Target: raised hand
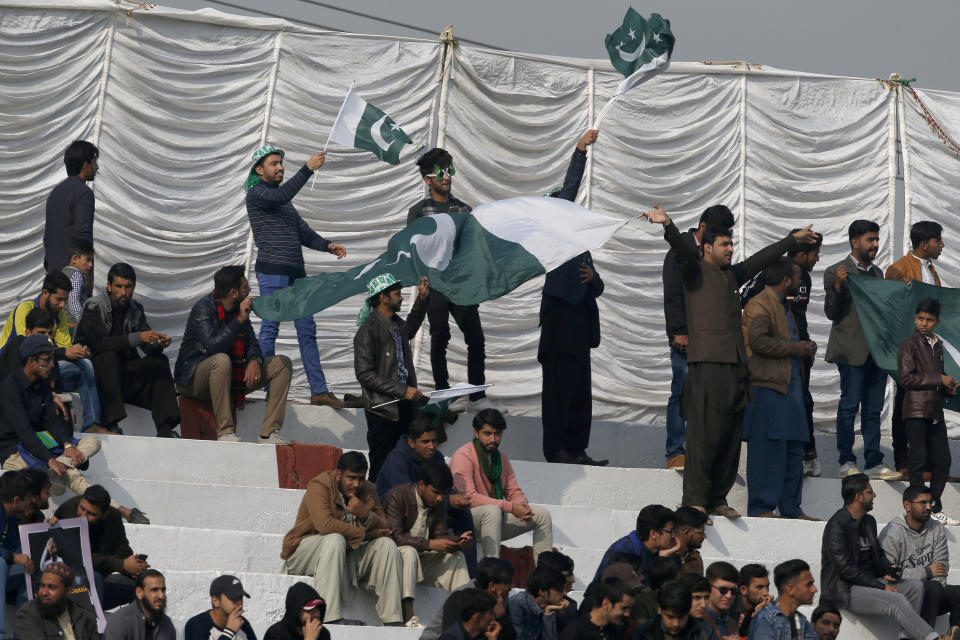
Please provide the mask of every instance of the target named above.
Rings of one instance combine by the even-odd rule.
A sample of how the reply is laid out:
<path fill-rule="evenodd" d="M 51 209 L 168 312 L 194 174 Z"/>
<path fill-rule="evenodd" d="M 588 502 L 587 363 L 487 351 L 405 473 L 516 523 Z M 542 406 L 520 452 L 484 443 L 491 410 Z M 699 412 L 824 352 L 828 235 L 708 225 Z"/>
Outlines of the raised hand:
<path fill-rule="evenodd" d="M 671 220 L 669 216 L 659 205 L 655 205 L 655 207 L 650 211 L 641 212 L 640 216 L 647 218 L 652 223 L 666 226 L 670 224 Z"/>

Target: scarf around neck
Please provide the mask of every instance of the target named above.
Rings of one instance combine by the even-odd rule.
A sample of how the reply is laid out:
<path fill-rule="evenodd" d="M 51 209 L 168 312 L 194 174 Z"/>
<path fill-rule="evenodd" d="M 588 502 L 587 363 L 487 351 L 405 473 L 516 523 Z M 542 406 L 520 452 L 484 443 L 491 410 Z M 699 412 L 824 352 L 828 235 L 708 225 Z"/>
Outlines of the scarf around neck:
<path fill-rule="evenodd" d="M 502 473 L 502 461 L 500 452 L 496 448 L 489 457 L 484 448 L 477 438 L 473 438 L 473 443 L 481 469 L 485 476 L 492 483 L 495 499 L 503 500 Z"/>

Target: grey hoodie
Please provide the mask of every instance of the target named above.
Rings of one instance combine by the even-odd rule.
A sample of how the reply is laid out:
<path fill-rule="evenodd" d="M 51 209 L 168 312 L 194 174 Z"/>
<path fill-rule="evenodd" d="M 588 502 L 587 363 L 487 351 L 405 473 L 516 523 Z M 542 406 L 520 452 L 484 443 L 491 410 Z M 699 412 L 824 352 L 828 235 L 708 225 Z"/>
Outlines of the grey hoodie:
<path fill-rule="evenodd" d="M 907 523 L 903 515 L 885 525 L 879 536 L 879 541 L 883 550 L 890 561 L 903 567 L 903 578 L 925 579 L 934 579 L 946 585 L 946 577 L 934 578 L 928 568 L 932 563 L 942 563 L 949 572 L 949 559 L 946 534 L 943 525 L 931 518 L 919 532 L 913 530 Z"/>

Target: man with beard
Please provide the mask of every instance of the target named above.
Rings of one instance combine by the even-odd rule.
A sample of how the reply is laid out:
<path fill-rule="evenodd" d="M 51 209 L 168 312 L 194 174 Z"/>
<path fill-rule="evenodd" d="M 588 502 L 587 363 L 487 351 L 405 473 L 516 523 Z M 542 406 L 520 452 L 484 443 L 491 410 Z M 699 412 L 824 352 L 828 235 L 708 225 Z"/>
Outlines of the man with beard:
<path fill-rule="evenodd" d="M 633 631 L 630 640 L 717 640 L 713 629 L 695 615 L 690 588 L 683 580 L 674 580 L 663 585 L 658 595 L 659 615 L 643 624 Z M 703 610 L 697 609 L 702 614 Z"/>
<path fill-rule="evenodd" d="M 766 567 L 762 564 L 753 563 L 742 566 L 739 572 L 738 588 L 739 594 L 732 608 L 738 620 L 739 636 L 742 638 L 748 636 L 753 617 L 762 609 L 774 599 L 769 592 L 770 581 Z"/>
<path fill-rule="evenodd" d="M 181 395 L 211 402 L 216 421 L 218 441 L 241 442 L 236 433 L 235 409 L 244 409 L 246 393 L 269 385 L 259 442 L 263 444 L 290 444 L 278 434 L 283 424 L 287 399 L 292 373 L 292 365 L 288 356 L 263 356 L 250 320 L 252 300 L 249 296 L 250 288 L 242 266 L 226 266 L 214 273 L 214 291 L 195 303 L 189 315 L 174 369 L 174 380 Z"/>
<path fill-rule="evenodd" d="M 92 613 L 69 600 L 68 595 L 76 577 L 74 573 L 65 563 L 55 562 L 46 566 L 41 576 L 35 599 L 24 604 L 17 613 L 16 631 L 19 637 L 32 640 L 55 640 L 61 638 L 72 638 L 76 640 L 99 640 L 96 619 Z"/>
<path fill-rule="evenodd" d="M 865 472 L 871 479 L 894 480 L 903 479 L 899 472 L 890 469 L 883 463 L 883 454 L 880 450 L 880 422 L 887 376 L 877 365 L 872 357 L 846 278 L 851 273 L 866 277 L 883 278 L 883 273 L 873 262 L 879 248 L 879 225 L 869 220 L 854 220 L 847 229 L 852 254 L 827 269 L 824 275 L 825 298 L 824 313 L 832 322 L 825 360 L 837 365 L 840 377 L 841 393 L 837 409 L 836 428 L 841 478 L 858 473 L 857 460 L 852 450 L 855 436 L 854 423 L 859 409 L 861 418 L 861 431 L 864 443 Z"/>
<path fill-rule="evenodd" d="M 774 511 L 778 509 L 780 517 L 809 519 L 801 510 L 803 471 L 802 465 L 803 443 L 809 439 L 803 396 L 803 359 L 814 357 L 817 343 L 800 340 L 798 326 L 786 299 L 797 294 L 801 281 L 801 266 L 791 259 L 782 256 L 764 270 L 766 288 L 748 302 L 743 312 L 742 326 L 746 344 L 754 400 L 745 409 L 743 436 L 748 448 L 747 471 L 748 515 L 752 517 L 777 517 Z"/>
<path fill-rule="evenodd" d="M 93 366 L 89 358 L 91 354 L 87 347 L 78 343 L 74 344 L 71 338 L 68 316 L 65 306 L 72 287 L 68 277 L 59 271 L 52 271 L 45 276 L 40 294 L 34 299 L 20 302 L 10 314 L 0 334 L 0 346 L 16 345 L 16 337 L 28 335 L 27 316 L 35 309 L 44 309 L 54 321 L 52 338 L 56 346 L 55 357 L 58 362 L 59 389 L 78 392 L 83 406 L 82 430 L 100 434 L 100 406 Z"/>
<path fill-rule="evenodd" d="M 440 640 L 497 640 L 501 635 L 502 628 L 497 619 L 496 609 L 498 605 L 497 597 L 489 592 L 474 588 L 467 588 L 461 592 L 459 615 L 460 624 L 452 625 L 439 636 Z"/>
<path fill-rule="evenodd" d="M 244 610 L 244 598 L 251 597 L 245 591 L 239 579 L 231 575 L 221 575 L 213 581 L 210 588 L 211 609 L 200 613 L 188 620 L 184 628 L 184 640 L 258 640 L 250 624 L 243 616 Z"/>
<path fill-rule="evenodd" d="M 704 572 L 704 565 L 700 550 L 706 538 L 705 528 L 708 518 L 706 514 L 694 508 L 681 506 L 674 513 L 674 536 L 677 546 L 676 556 L 681 564 L 681 573 L 691 573 L 702 576 Z"/>
<path fill-rule="evenodd" d="M 50 507 L 49 501 L 52 485 L 49 475 L 43 469 L 27 468 L 20 472 L 30 485 L 30 492 L 32 499 L 22 515 L 22 522 L 28 524 L 43 522 L 46 518 L 43 511 Z"/>
<path fill-rule="evenodd" d="M 286 607 L 283 619 L 270 626 L 266 632 L 263 640 L 330 640 L 330 632 L 323 624 L 327 604 L 311 586 L 299 581 L 288 589 L 285 603 Z"/>
<path fill-rule="evenodd" d="M 839 609 L 828 604 L 821 604 L 816 607 L 811 616 L 812 625 L 820 640 L 836 640 L 839 633 L 839 629 L 842 622 L 842 617 Z"/>
<path fill-rule="evenodd" d="M 948 633 L 941 636 L 920 616 L 924 590 L 921 580 L 908 578 L 897 579 L 903 568 L 892 564 L 881 547 L 877 535 L 876 520 L 868 514 L 873 508 L 875 494 L 866 475 L 861 473 L 846 477 L 842 480 L 841 493 L 844 504 L 828 521 L 823 531 L 821 567 L 822 592 L 820 600 L 860 615 L 882 615 L 893 619 L 900 625 L 900 637 L 915 640 L 959 640 L 960 632 L 957 627 L 952 627 Z"/>
<path fill-rule="evenodd" d="M 949 570 L 949 556 L 946 531 L 943 525 L 931 516 L 934 504 L 930 489 L 922 485 L 910 485 L 903 493 L 903 504 L 905 515 L 889 522 L 880 533 L 879 539 L 882 549 L 890 560 L 903 568 L 903 577 L 916 578 L 923 582 L 924 596 L 921 615 L 932 627 L 938 615 L 949 613 L 951 627 L 960 624 L 960 586 L 946 584 Z"/>
<path fill-rule="evenodd" d="M 624 582 L 616 578 L 608 578 L 599 583 L 595 595 L 595 604 L 586 615 L 580 617 L 566 628 L 560 635 L 561 640 L 623 640 L 626 636 L 624 627 L 634 602 L 633 590 Z"/>
<path fill-rule="evenodd" d="M 416 299 L 405 321 L 398 316 L 403 301 L 402 284 L 393 274 L 383 273 L 367 282 L 368 297 L 358 316 L 358 329 L 354 339 L 354 365 L 356 377 L 362 388 L 370 459 L 369 478 L 374 483 L 385 460 L 397 443 L 407 432 L 418 405 L 425 398 L 418 388 L 410 342 L 421 326 L 425 316 L 430 292 L 428 278 L 421 278 Z"/>
<path fill-rule="evenodd" d="M 510 539 L 532 530 L 534 562 L 541 552 L 551 550 L 553 541 L 552 520 L 548 510 L 540 506 L 530 506 L 518 483 L 507 455 L 500 451 L 500 445 L 507 425 L 502 413 L 494 409 L 486 409 L 476 414 L 473 421 L 474 439 L 461 447 L 451 456 L 450 465 L 456 489 L 470 500 L 475 532 L 484 557 L 499 557 L 501 541 Z"/>
<path fill-rule="evenodd" d="M 109 617 L 105 631 L 105 640 L 176 640 L 176 632 L 172 622 L 165 612 L 167 598 L 164 575 L 155 569 L 148 569 L 138 574 L 136 582 L 136 600 L 120 609 Z"/>
<path fill-rule="evenodd" d="M 327 613 L 332 619 L 329 624 L 356 623 L 342 620 L 341 602 L 353 600 L 356 587 L 361 586 L 375 592 L 377 596 L 376 611 L 383 623 L 396 626 L 403 623 L 401 604 L 402 559 L 391 536 L 385 513 L 376 496 L 376 487 L 366 479 L 367 462 L 362 453 L 351 451 L 341 456 L 336 470 L 318 474 L 308 484 L 292 528 L 284 538 L 281 551 L 285 573 L 314 577 L 314 586 L 327 604 Z"/>
<path fill-rule="evenodd" d="M 77 342 L 88 346 L 93 354 L 93 364 L 100 401 L 102 425 L 112 433 L 120 434 L 119 422 L 126 417 L 124 402 L 150 410 L 159 437 L 180 437 L 174 430 L 181 420 L 168 360 L 162 352 L 172 341 L 170 336 L 151 330 L 142 305 L 133 299 L 136 282 L 136 272 L 128 263 L 116 263 L 108 270 L 106 290 L 86 301 L 76 332 Z M 146 355 L 140 356 L 138 349 Z"/>
<path fill-rule="evenodd" d="M 804 615 L 798 610 L 800 606 L 811 605 L 817 589 L 808 564 L 802 560 L 796 559 L 779 564 L 774 570 L 774 582 L 778 591 L 778 598 L 768 603 L 755 616 L 749 630 L 749 640 L 818 640 L 816 633 Z"/>
<path fill-rule="evenodd" d="M 500 558 L 485 558 L 477 564 L 476 578 L 452 592 L 421 635 L 419 640 L 437 640 L 446 628 L 455 627 L 460 618 L 462 597 L 467 590 L 474 589 L 487 592 L 494 596 L 497 602 L 494 612 L 496 620 L 500 626 L 500 640 L 515 640 L 516 636 L 506 608 L 507 598 L 510 593 L 515 571 L 510 563 Z"/>
<path fill-rule="evenodd" d="M 20 537 L 18 532 L 19 520 L 32 506 L 34 498 L 30 481 L 20 473 L 12 472 L 0 475 L 0 552 L 0 593 L 4 596 L 21 592 L 25 587 L 25 576 L 32 576 L 34 572 L 34 564 L 29 555 L 22 553 Z M 0 612 L 0 637 L 4 638 L 8 637 L 6 623 L 6 612 L 5 607 Z"/>

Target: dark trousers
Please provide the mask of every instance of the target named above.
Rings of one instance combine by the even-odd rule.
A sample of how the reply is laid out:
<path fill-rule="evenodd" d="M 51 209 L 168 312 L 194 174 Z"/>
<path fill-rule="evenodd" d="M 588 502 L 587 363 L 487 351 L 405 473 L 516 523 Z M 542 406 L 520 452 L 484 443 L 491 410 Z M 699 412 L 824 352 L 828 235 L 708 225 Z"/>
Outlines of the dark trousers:
<path fill-rule="evenodd" d="M 130 603 L 135 597 L 135 584 L 133 580 L 119 573 L 113 573 L 106 576 L 99 572 L 94 572 L 94 578 L 98 595 L 100 599 L 101 608 L 105 611 Z"/>
<path fill-rule="evenodd" d="M 744 409 L 748 395 L 749 374 L 744 364 L 708 363 L 689 363 L 681 404 L 682 417 L 686 422 L 686 455 L 683 479 L 683 506 L 702 506 L 708 509 L 726 505 L 726 496 L 734 484 L 739 466 Z"/>
<path fill-rule="evenodd" d="M 394 449 L 399 439 L 407 434 L 408 428 L 414 414 L 414 408 L 411 402 L 406 400 L 402 400 L 398 403 L 399 417 L 398 421 L 392 421 L 365 409 L 365 414 L 367 425 L 367 439 L 369 450 L 369 469 L 368 478 L 371 482 L 375 482 L 378 474 L 389 453 Z"/>
<path fill-rule="evenodd" d="M 949 613 L 949 623 L 951 627 L 960 625 L 960 586 L 950 585 L 944 585 L 935 580 L 928 579 L 923 581 L 924 587 L 924 594 L 923 603 L 920 613 L 921 617 L 929 624 L 933 626 L 937 616 Z"/>
<path fill-rule="evenodd" d="M 894 469 L 898 470 L 908 468 L 909 460 L 909 455 L 908 451 L 909 445 L 903 415 L 903 403 L 905 390 L 895 379 L 896 387 L 892 417 L 891 431 L 894 460 Z"/>
<path fill-rule="evenodd" d="M 542 397 L 543 451 L 545 459 L 550 460 L 560 451 L 565 451 L 575 457 L 584 455 L 589 443 L 592 417 L 592 394 L 589 349 L 583 357 L 563 353 L 541 356 L 543 385 Z"/>
<path fill-rule="evenodd" d="M 807 442 L 803 443 L 803 450 L 802 459 L 806 461 L 817 459 L 817 451 L 814 436 L 814 431 L 813 412 L 814 404 L 810 390 L 810 376 L 813 363 L 813 358 L 806 358 L 803 363 L 803 367 L 802 388 L 804 399 L 809 438 Z"/>
<path fill-rule="evenodd" d="M 680 400 L 687 372 L 686 352 L 677 350 L 671 346 L 670 351 L 671 368 L 672 372 L 671 389 L 667 407 L 666 424 L 667 437 L 666 442 L 666 456 L 668 460 L 676 456 L 684 455 L 685 431 L 685 424 L 680 415 Z"/>
<path fill-rule="evenodd" d="M 436 390 L 449 388 L 449 377 L 446 359 L 447 348 L 451 337 L 448 316 L 452 316 L 463 335 L 467 348 L 467 367 L 468 383 L 475 385 L 485 384 L 485 340 L 479 316 L 479 305 L 460 306 L 454 304 L 442 295 L 432 292 L 428 303 L 427 314 L 429 320 L 431 341 L 430 354 L 431 364 Z M 470 400 L 477 400 L 485 396 L 484 392 L 471 394 Z"/>
<path fill-rule="evenodd" d="M 180 422 L 179 407 L 168 360 L 165 355 L 151 355 L 125 360 L 120 352 L 104 351 L 93 356 L 92 360 L 101 407 L 101 421 L 104 426 L 113 426 L 126 417 L 125 403 L 150 410 L 158 432 L 175 428 Z"/>
<path fill-rule="evenodd" d="M 930 490 L 933 503 L 932 509 L 935 513 L 941 511 L 940 499 L 947 481 L 952 460 L 947 435 L 945 423 L 936 423 L 928 419 L 904 419 L 906 435 L 908 440 L 909 460 L 908 465 L 910 486 L 924 486 L 923 473 L 928 461 L 930 467 L 931 475 Z"/>
<path fill-rule="evenodd" d="M 803 443 L 784 439 L 769 439 L 764 429 L 755 428 L 747 442 L 747 464 L 748 516 L 756 516 L 760 514 L 772 512 L 778 508 L 781 517 L 795 518 L 803 514 L 801 507 L 803 475 L 802 462 Z"/>
<path fill-rule="evenodd" d="M 458 535 L 469 531 L 472 535 L 474 540 L 477 540 L 471 509 L 462 509 L 448 508 L 447 513 L 447 520 L 448 526 L 454 533 Z M 477 562 L 477 544 L 473 544 L 469 549 L 461 552 L 464 554 L 470 577 L 475 577 Z"/>
<path fill-rule="evenodd" d="M 859 410 L 861 419 L 861 432 L 864 444 L 865 469 L 870 469 L 883 464 L 883 455 L 880 449 L 880 426 L 887 376 L 875 363 L 871 356 L 860 366 L 844 364 L 837 365 L 840 376 L 841 388 L 841 396 L 838 403 L 836 427 L 837 431 L 837 445 L 840 465 L 850 462 L 856 464 L 857 460 L 853 452 L 855 421 Z"/>

